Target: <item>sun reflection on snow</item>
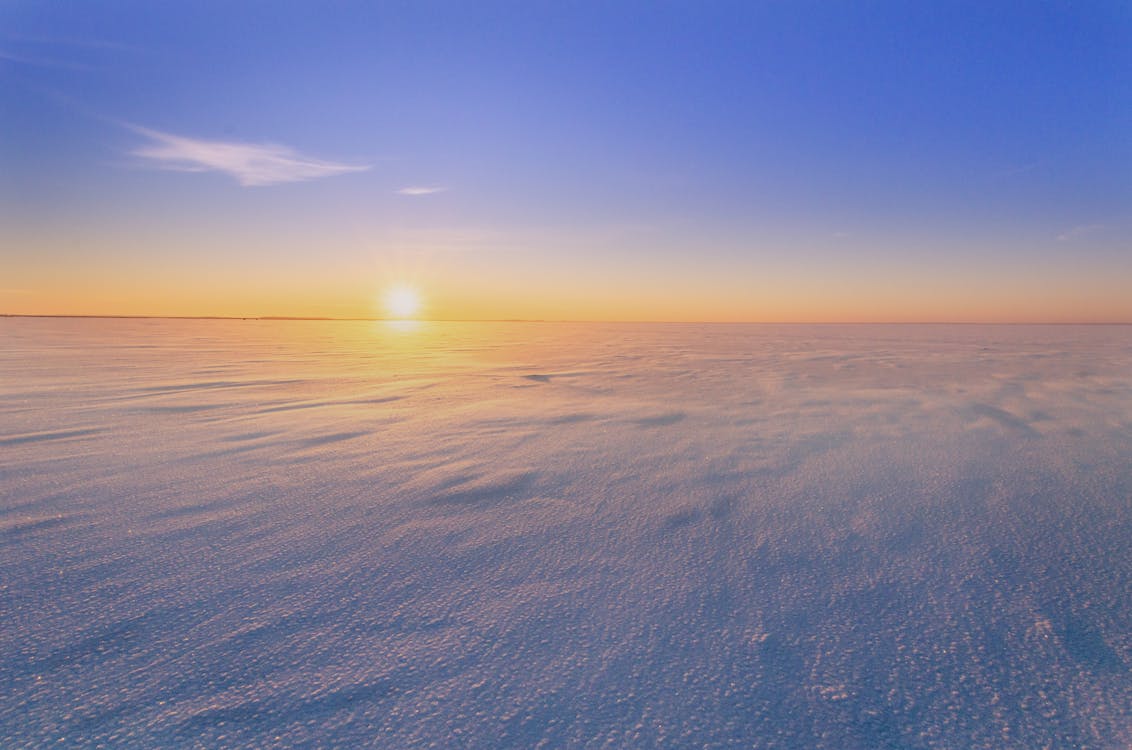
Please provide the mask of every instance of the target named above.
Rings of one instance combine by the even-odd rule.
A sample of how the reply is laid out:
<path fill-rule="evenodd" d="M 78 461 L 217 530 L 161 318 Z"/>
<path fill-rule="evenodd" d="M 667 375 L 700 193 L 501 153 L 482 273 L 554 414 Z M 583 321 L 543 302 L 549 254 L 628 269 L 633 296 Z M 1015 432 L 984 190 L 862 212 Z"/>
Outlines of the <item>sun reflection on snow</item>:
<path fill-rule="evenodd" d="M 424 326 L 423 321 L 410 319 L 400 319 L 398 320 L 390 320 L 380 321 L 381 326 L 385 330 L 400 334 L 414 333 L 420 331 Z"/>

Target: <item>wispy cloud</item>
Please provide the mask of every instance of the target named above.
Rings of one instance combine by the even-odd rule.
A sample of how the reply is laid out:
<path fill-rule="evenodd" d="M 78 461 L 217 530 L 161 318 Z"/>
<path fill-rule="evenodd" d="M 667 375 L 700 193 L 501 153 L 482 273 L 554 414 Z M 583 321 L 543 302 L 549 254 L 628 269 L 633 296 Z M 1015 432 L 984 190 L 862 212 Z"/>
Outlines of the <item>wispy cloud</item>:
<path fill-rule="evenodd" d="M 1057 241 L 1070 241 L 1096 232 L 1104 228 L 1104 224 L 1091 224 L 1087 225 L 1079 225 L 1071 228 L 1062 233 L 1057 236 Z"/>
<path fill-rule="evenodd" d="M 437 186 L 411 186 L 398 189 L 396 193 L 400 195 L 409 196 L 422 196 L 445 192 L 449 188 Z"/>
<path fill-rule="evenodd" d="M 119 57 L 123 53 L 134 53 L 142 51 L 140 48 L 111 41 L 93 38 L 85 39 L 78 38 L 3 34 L 0 38 L 0 62 L 24 67 L 86 71 L 103 70 L 112 57 Z"/>
<path fill-rule="evenodd" d="M 143 48 L 110 40 L 91 37 L 78 37 L 8 34 L 3 36 L 6 42 L 21 45 L 45 45 L 97 50 L 120 51 L 139 51 Z"/>
<path fill-rule="evenodd" d="M 148 138 L 150 142 L 135 149 L 131 153 L 160 169 L 187 172 L 221 172 L 230 176 L 243 186 L 262 186 L 307 180 L 369 170 L 371 166 L 345 164 L 317 159 L 300 153 L 289 147 L 271 143 L 259 144 L 189 138 L 131 125 L 130 129 Z"/>
<path fill-rule="evenodd" d="M 82 63 L 35 55 L 23 55 L 10 53 L 5 50 L 0 50 L 0 60 L 19 65 L 32 67 L 85 71 L 96 70 L 94 66 Z"/>

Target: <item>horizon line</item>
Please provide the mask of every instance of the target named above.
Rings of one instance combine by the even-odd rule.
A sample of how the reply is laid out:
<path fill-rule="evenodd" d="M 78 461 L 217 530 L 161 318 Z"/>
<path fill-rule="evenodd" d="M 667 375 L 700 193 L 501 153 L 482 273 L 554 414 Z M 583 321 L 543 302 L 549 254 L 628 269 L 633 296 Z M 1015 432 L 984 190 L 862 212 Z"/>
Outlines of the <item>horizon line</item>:
<path fill-rule="evenodd" d="M 577 323 L 600 324 L 649 324 L 760 325 L 997 325 L 1023 326 L 1027 325 L 1132 326 L 1132 321 L 944 321 L 938 320 L 860 320 L 838 321 L 820 320 L 816 321 L 734 320 L 612 320 L 586 319 L 500 318 L 418 318 L 344 317 L 314 316 L 284 316 L 262 315 L 257 316 L 110 314 L 42 314 L 0 313 L 0 318 L 104 319 L 153 320 L 203 320 L 270 321 L 346 322 L 431 323 Z"/>

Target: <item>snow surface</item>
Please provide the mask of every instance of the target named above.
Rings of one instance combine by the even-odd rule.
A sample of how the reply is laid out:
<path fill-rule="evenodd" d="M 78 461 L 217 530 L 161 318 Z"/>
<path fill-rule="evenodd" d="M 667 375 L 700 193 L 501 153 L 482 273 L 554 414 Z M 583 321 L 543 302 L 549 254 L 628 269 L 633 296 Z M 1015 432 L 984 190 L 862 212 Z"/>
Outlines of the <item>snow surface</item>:
<path fill-rule="evenodd" d="M 390 747 L 1128 748 L 1132 741 L 1132 327 L 634 325 L 1 319 L 0 332 L 0 747 Z"/>

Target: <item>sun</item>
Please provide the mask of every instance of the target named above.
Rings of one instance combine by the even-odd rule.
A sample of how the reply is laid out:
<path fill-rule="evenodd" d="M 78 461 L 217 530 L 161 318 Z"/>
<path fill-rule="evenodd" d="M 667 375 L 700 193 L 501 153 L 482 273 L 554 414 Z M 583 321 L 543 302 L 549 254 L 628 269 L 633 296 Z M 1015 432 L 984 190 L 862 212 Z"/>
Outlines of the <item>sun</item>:
<path fill-rule="evenodd" d="M 421 309 L 421 299 L 416 289 L 403 283 L 389 288 L 384 294 L 384 304 L 388 317 L 399 320 L 414 319 Z"/>

